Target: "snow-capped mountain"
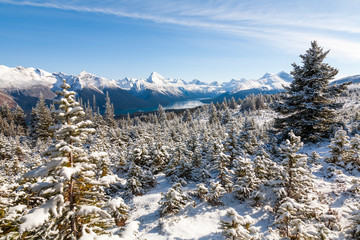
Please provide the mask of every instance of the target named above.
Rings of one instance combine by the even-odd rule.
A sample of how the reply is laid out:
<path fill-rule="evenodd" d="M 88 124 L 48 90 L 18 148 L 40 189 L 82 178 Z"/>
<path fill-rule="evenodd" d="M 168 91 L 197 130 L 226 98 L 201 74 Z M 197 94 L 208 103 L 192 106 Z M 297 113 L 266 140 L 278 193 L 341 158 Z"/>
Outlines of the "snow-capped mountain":
<path fill-rule="evenodd" d="M 20 66 L 13 68 L 8 67 L 0 64 L 0 88 L 5 89 L 9 89 L 13 88 L 20 89 L 28 88 L 37 85 L 42 85 L 50 87 L 57 82 L 57 78 L 53 74 L 37 68 L 25 68 Z"/>
<path fill-rule="evenodd" d="M 289 86 L 293 79 L 292 79 L 290 75 L 284 72 L 281 72 L 277 74 L 273 74 L 267 73 L 262 77 L 259 79 L 252 79 L 248 80 L 244 78 L 243 78 L 239 80 L 233 79 L 229 82 L 225 82 L 221 85 L 222 89 L 226 92 L 234 93 L 245 90 L 254 89 L 260 89 L 268 91 L 273 90 L 283 89 L 283 86 Z"/>
<path fill-rule="evenodd" d="M 60 72 L 54 73 L 50 73 L 40 69 L 32 68 L 16 67 L 12 68 L 0 65 L 0 90 L 26 102 L 36 103 L 36 98 L 42 93 L 45 98 L 51 99 L 57 96 L 53 92 L 59 89 L 63 79 L 66 79 L 72 90 L 77 92 L 79 97 L 86 101 L 93 102 L 93 94 L 96 98 L 96 105 L 103 109 L 106 93 L 108 93 L 114 105 L 115 109 L 125 109 L 141 107 L 152 107 L 160 105 L 167 105 L 175 101 L 199 98 L 213 98 L 222 94 L 232 94 L 246 90 L 250 93 L 252 92 L 281 90 L 284 86 L 288 86 L 292 80 L 291 76 L 285 72 L 281 72 L 277 74 L 266 74 L 259 79 L 233 79 L 229 82 L 225 82 L 221 83 L 215 82 L 209 84 L 196 79 L 189 82 L 181 79 L 174 78 L 166 78 L 155 72 L 151 73 L 149 77 L 142 79 L 126 78 L 119 80 L 114 80 L 101 77 L 83 71 L 78 75 L 71 75 Z"/>
<path fill-rule="evenodd" d="M 82 98 L 84 102 L 89 101 L 92 105 L 93 97 L 94 95 L 96 99 L 96 106 L 99 106 L 101 111 L 105 103 L 106 92 L 108 93 L 113 102 L 115 108 L 139 107 L 142 106 L 149 107 L 151 104 L 131 94 L 130 92 L 120 88 L 115 80 L 111 80 L 93 75 L 84 71 L 77 75 L 69 75 L 61 72 L 57 73 L 50 73 L 40 69 L 19 67 L 12 68 L 4 66 L 0 66 L 0 90 L 16 99 L 17 103 L 23 108 L 25 112 L 29 112 L 36 103 L 40 93 L 47 99 L 52 99 L 56 97 L 55 91 L 59 89 L 63 79 L 66 79 L 71 88 L 69 89 L 78 92 L 77 97 Z"/>
<path fill-rule="evenodd" d="M 217 89 L 213 87 L 212 88 L 208 85 L 198 80 L 194 80 L 189 83 L 181 79 L 176 79 L 166 78 L 158 73 L 154 72 L 146 79 L 140 79 L 126 78 L 118 81 L 118 86 L 124 89 L 129 90 L 135 94 L 140 94 L 144 91 L 153 91 L 158 94 L 162 94 L 170 96 L 179 97 L 183 97 L 185 92 L 192 92 L 197 93 L 201 92 L 206 93 L 212 93 Z"/>
<path fill-rule="evenodd" d="M 88 88 L 101 92 L 105 89 L 110 88 L 119 88 L 115 80 L 109 80 L 105 78 L 96 76 L 90 73 L 88 73 L 84 71 L 81 72 L 81 73 L 74 78 L 74 82 L 71 84 L 72 88 L 74 91 L 83 89 L 84 88 Z"/>
<path fill-rule="evenodd" d="M 331 83 L 331 84 L 335 84 L 350 83 L 354 86 L 352 87 L 357 87 L 359 86 L 355 86 L 360 84 L 360 75 L 354 75 L 352 76 L 346 77 L 336 80 L 332 82 Z"/>

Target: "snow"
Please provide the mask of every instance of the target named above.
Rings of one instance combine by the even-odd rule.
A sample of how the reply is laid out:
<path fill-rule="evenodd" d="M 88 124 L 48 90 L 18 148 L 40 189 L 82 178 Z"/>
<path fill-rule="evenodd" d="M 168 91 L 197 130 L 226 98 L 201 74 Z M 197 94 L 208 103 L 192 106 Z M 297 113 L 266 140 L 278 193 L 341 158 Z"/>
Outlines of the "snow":
<path fill-rule="evenodd" d="M 47 72 L 43 70 L 32 68 L 17 67 L 11 68 L 0 64 L 0 88 L 19 88 L 21 89 L 28 88 L 35 85 L 39 85 L 52 86 L 58 80 L 52 74 Z"/>
<path fill-rule="evenodd" d="M 82 205 L 79 210 L 78 210 L 76 214 L 80 216 L 84 216 L 92 214 L 98 214 L 105 218 L 111 218 L 111 216 L 105 211 L 99 208 L 99 207 L 87 205 Z"/>
<path fill-rule="evenodd" d="M 111 80 L 104 78 L 95 76 L 95 75 L 82 71 L 78 76 L 69 75 L 62 73 L 50 73 L 40 69 L 29 67 L 31 68 L 20 67 L 22 66 L 11 68 L 0 64 L 0 88 L 5 89 L 10 89 L 14 88 L 19 89 L 26 89 L 36 85 L 41 85 L 58 90 L 62 83 L 62 79 L 66 79 L 69 85 L 74 90 L 79 90 L 83 88 L 90 88 L 102 93 L 103 88 L 119 88 L 115 80 Z"/>
<path fill-rule="evenodd" d="M 65 177 L 68 180 L 70 180 L 73 175 L 74 174 L 80 171 L 81 171 L 81 169 L 77 167 L 63 167 L 60 172 L 60 175 Z"/>
<path fill-rule="evenodd" d="M 140 223 L 137 221 L 133 221 L 129 223 L 128 223 L 124 231 L 123 231 L 121 235 L 121 239 L 126 240 L 133 240 L 137 236 L 139 225 Z"/>
<path fill-rule="evenodd" d="M 119 177 L 118 177 L 115 175 L 107 175 L 105 176 L 104 176 L 99 179 L 99 183 L 102 185 L 108 186 L 115 183 L 119 182 Z"/>
<path fill-rule="evenodd" d="M 214 206 L 194 196 L 197 184 L 192 182 L 184 183 L 183 190 L 185 194 L 191 197 L 186 206 L 174 215 L 160 216 L 160 204 L 163 197 L 174 184 L 163 174 L 156 175 L 157 185 L 153 188 L 147 190 L 144 195 L 125 198 L 117 197 L 109 200 L 105 209 L 114 211 L 125 203 L 130 206 L 129 218 L 122 232 L 115 227 L 112 235 L 97 235 L 89 229 L 85 231 L 81 239 L 85 240 L 112 239 L 124 240 L 135 239 L 154 239 L 158 240 L 167 239 L 224 239 L 220 223 L 229 219 L 229 212 L 241 216 L 234 218 L 239 224 L 250 224 L 249 228 L 239 227 L 239 231 L 245 234 L 254 234 L 259 235 L 259 239 L 270 239 L 277 240 L 282 239 L 279 234 L 275 222 L 285 220 L 291 211 L 304 208 L 304 204 L 289 198 L 283 200 L 277 213 L 283 213 L 275 219 L 275 204 L 265 202 L 263 206 L 253 206 L 250 201 L 240 201 L 234 197 L 234 193 L 223 193 L 219 200 L 224 204 Z M 347 229 L 352 222 L 351 217 L 359 205 L 360 173 L 356 170 L 348 170 L 344 167 L 334 164 L 328 163 L 326 159 L 330 156 L 330 141 L 325 141 L 317 144 L 305 144 L 298 153 L 309 156 L 314 152 L 319 153 L 319 159 L 308 163 L 315 190 L 308 197 L 319 196 L 319 200 L 311 202 L 306 206 L 315 209 L 317 218 L 324 223 L 333 222 L 330 239 L 345 239 Z M 48 220 L 50 216 L 59 214 L 62 210 L 63 201 L 62 196 L 58 196 L 33 209 L 21 218 L 20 233 L 38 227 Z M 56 159 L 25 174 L 23 178 L 36 178 L 46 176 L 50 170 L 62 164 L 63 159 Z M 81 168 L 90 171 L 83 171 L 84 175 L 94 175 L 95 164 L 83 163 L 70 167 L 62 167 L 60 172 L 62 176 L 68 179 Z M 261 126 L 273 120 L 274 112 L 267 110 L 260 110 L 246 116 Z M 107 218 L 112 217 L 101 208 L 93 206 L 83 206 L 75 213 L 79 215 L 99 214 Z M 33 193 L 38 193 L 52 185 L 35 179 L 28 186 Z M 113 183 L 122 183 L 115 187 L 124 184 L 117 175 L 106 175 L 97 180 L 107 186 Z M 27 210 L 26 205 L 16 205 L 9 208 L 8 213 L 8 218 L 15 218 L 16 214 Z M 317 230 L 315 225 L 305 226 L 306 220 L 294 219 L 293 223 L 298 225 L 300 229 L 315 233 Z M 95 159 L 101 159 L 109 157 L 106 152 L 93 152 L 89 157 Z M 267 185 L 262 187 L 265 196 L 270 199 L 276 194 Z M 165 84 L 168 80 L 159 80 L 160 76 L 154 76 L 154 83 Z M 266 74 L 263 78 L 266 83 L 271 82 L 272 74 Z M 133 150 L 138 153 L 144 149 L 134 143 Z M 10 189 L 6 183 L 0 190 L 6 191 Z M 61 141 L 57 147 L 64 148 L 68 147 Z M 236 230 L 230 229 L 228 234 L 237 234 Z M 124 196 L 121 189 L 115 196 Z M 350 107 L 355 103 L 349 102 L 345 106 Z M 177 80 L 175 84 L 186 84 Z M 254 156 L 249 156 L 250 163 Z M 85 151 L 79 148 L 75 151 Z M 180 196 L 175 192 L 175 198 Z M 199 119 L 204 122 L 208 120 Z M 267 194 L 271 191 L 273 195 Z M 121 236 L 116 236 L 117 232 Z"/>
<path fill-rule="evenodd" d="M 66 158 L 58 158 L 60 159 L 55 159 L 48 163 L 46 163 L 43 165 L 28 172 L 23 175 L 24 178 L 32 178 L 43 177 L 47 176 L 50 171 L 63 163 L 64 160 L 66 160 Z"/>
<path fill-rule="evenodd" d="M 102 77 L 83 71 L 78 75 L 68 75 L 64 73 L 50 73 L 40 69 L 19 67 L 11 68 L 0 65 L 0 88 L 7 89 L 7 88 L 24 89 L 37 85 L 45 86 L 53 89 L 54 91 L 59 90 L 62 83 L 62 79 L 66 79 L 68 84 L 73 91 L 78 91 L 84 88 L 89 88 L 102 94 L 105 94 L 104 89 L 122 89 L 130 91 L 134 93 L 139 93 L 146 90 L 151 90 L 168 96 L 179 97 L 188 96 L 189 93 L 196 94 L 220 94 L 226 92 L 230 92 L 234 93 L 241 90 L 256 89 L 271 90 L 278 89 L 282 89 L 283 85 L 288 86 L 292 79 L 290 75 L 284 72 L 276 74 L 265 74 L 261 79 L 248 79 L 233 80 L 220 84 L 216 82 L 208 84 L 195 79 L 189 82 L 179 79 L 166 78 L 158 73 L 154 72 L 146 79 L 136 79 L 127 77 L 121 80 L 113 80 Z"/>
<path fill-rule="evenodd" d="M 61 206 L 64 202 L 63 196 L 62 195 L 58 195 L 56 196 L 40 206 L 33 209 L 26 215 L 21 218 L 19 222 L 22 222 L 19 227 L 19 232 L 22 233 L 29 230 L 36 228 L 44 224 L 44 222 L 48 220 L 51 215 L 56 216 L 62 211 L 62 206 Z"/>
<path fill-rule="evenodd" d="M 248 80 L 243 78 L 239 80 L 233 79 L 229 82 L 224 82 L 222 85 L 223 90 L 234 93 L 242 90 L 257 89 L 270 90 L 274 90 L 283 89 L 284 86 L 289 86 L 292 81 L 292 79 L 290 75 L 284 72 L 279 72 L 281 73 L 275 74 L 266 73 L 262 78 L 258 79 L 250 79 Z"/>
<path fill-rule="evenodd" d="M 104 93 L 101 91 L 105 88 L 119 88 L 115 80 L 109 80 L 105 78 L 101 77 L 98 77 L 92 74 L 82 71 L 75 79 L 73 84 L 72 85 L 73 90 L 77 90 L 85 88 L 90 88 L 102 93 Z"/>

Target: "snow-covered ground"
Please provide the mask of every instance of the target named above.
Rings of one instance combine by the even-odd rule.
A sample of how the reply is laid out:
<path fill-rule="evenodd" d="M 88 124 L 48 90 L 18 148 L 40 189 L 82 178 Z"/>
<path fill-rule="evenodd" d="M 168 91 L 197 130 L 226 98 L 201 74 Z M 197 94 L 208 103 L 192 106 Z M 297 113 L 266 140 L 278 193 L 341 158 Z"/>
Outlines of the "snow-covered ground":
<path fill-rule="evenodd" d="M 275 229 L 274 218 L 269 210 L 269 206 L 261 207 L 256 207 L 250 206 L 246 203 L 241 203 L 230 194 L 225 194 L 221 199 L 224 205 L 214 206 L 193 197 L 186 207 L 177 214 L 160 218 L 159 205 L 163 193 L 167 192 L 172 185 L 163 174 L 159 174 L 157 177 L 158 185 L 142 196 L 137 196 L 133 198 L 129 204 L 131 208 L 131 218 L 129 222 L 135 221 L 139 222 L 138 232 L 135 239 L 160 240 L 171 239 L 175 240 L 186 239 L 211 240 L 224 239 L 220 225 L 220 221 L 225 218 L 227 211 L 231 208 L 235 209 L 239 215 L 248 215 L 255 219 L 253 226 L 257 227 L 260 233 L 259 239 L 284 239 L 271 232 Z M 345 232 L 351 224 L 350 218 L 352 213 L 359 204 L 359 195 L 352 195 L 350 190 L 357 187 L 357 194 L 359 193 L 360 187 L 360 173 L 357 171 L 352 175 L 344 171 L 340 167 L 336 167 L 335 174 L 332 178 L 326 177 L 329 164 L 322 159 L 318 162 L 310 165 L 310 167 L 314 181 L 314 188 L 321 197 L 320 208 L 326 208 L 333 213 L 340 228 L 337 234 L 333 233 L 333 239 L 346 239 Z M 329 156 L 328 141 L 317 146 L 312 144 L 305 146 L 302 152 L 309 154 L 316 150 L 322 158 Z M 194 184 L 190 184 L 184 189 L 188 193 L 194 192 L 196 188 Z"/>

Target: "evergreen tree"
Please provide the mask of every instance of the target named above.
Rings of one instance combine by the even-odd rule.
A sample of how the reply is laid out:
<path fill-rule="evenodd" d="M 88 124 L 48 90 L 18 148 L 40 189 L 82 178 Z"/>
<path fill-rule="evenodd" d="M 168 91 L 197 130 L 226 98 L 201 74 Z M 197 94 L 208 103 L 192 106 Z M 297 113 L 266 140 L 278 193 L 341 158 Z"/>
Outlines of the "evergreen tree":
<path fill-rule="evenodd" d="M 236 179 L 235 180 L 234 191 L 235 197 L 241 200 L 245 200 L 247 198 L 253 193 L 253 191 L 257 189 L 259 184 L 259 179 L 257 178 L 253 168 L 252 162 L 247 158 L 242 157 L 238 157 L 235 162 L 235 171 L 234 169 Z"/>
<path fill-rule="evenodd" d="M 18 199 L 28 205 L 31 210 L 26 208 L 18 226 L 18 230 L 21 236 L 27 239 L 78 239 L 83 235 L 91 232 L 99 234 L 105 233 L 115 225 L 116 218 L 123 213 L 114 213 L 124 208 L 118 208 L 108 201 L 109 197 L 105 193 L 101 177 L 105 174 L 102 169 L 98 169 L 97 157 L 90 157 L 82 144 L 95 129 L 89 128 L 91 121 L 79 121 L 79 117 L 85 114 L 81 106 L 75 99 L 75 92 L 67 90 L 71 87 L 64 80 L 61 86 L 63 90 L 56 93 L 60 96 L 58 113 L 59 123 L 51 127 L 54 132 L 54 143 L 45 154 L 50 156 L 51 161 L 25 174 L 23 179 L 37 179 L 37 183 L 25 182 L 23 187 L 27 192 L 25 197 Z"/>
<path fill-rule="evenodd" d="M 275 162 L 270 159 L 270 155 L 267 153 L 262 149 L 257 154 L 257 155 L 254 160 L 254 172 L 257 178 L 261 181 L 265 182 L 265 181 L 273 179 L 277 173 L 273 171 L 272 171 L 275 165 Z"/>
<path fill-rule="evenodd" d="M 352 219 L 351 232 L 353 239 L 360 239 L 360 209 L 356 210 L 352 213 L 351 221 Z"/>
<path fill-rule="evenodd" d="M 159 123 L 162 124 L 166 121 L 166 115 L 165 111 L 164 111 L 162 106 L 160 105 L 159 104 L 157 112 L 158 118 Z"/>
<path fill-rule="evenodd" d="M 306 202 L 313 187 L 313 183 L 307 164 L 307 155 L 298 153 L 298 151 L 304 146 L 299 136 L 295 136 L 294 132 L 289 132 L 289 138 L 285 142 L 281 144 L 280 149 L 281 154 L 284 158 L 281 164 L 284 166 L 285 174 L 284 178 L 287 196 L 294 199 L 299 202 Z"/>
<path fill-rule="evenodd" d="M 36 105 L 32 110 L 31 115 L 30 132 L 30 136 L 31 136 L 35 139 L 40 138 L 45 141 L 48 137 L 52 137 L 53 134 L 49 131 L 49 127 L 54 123 L 50 110 L 46 105 L 45 100 L 42 94 L 40 93 L 39 99 Z"/>
<path fill-rule="evenodd" d="M 220 224 L 221 224 L 220 228 L 223 229 L 223 236 L 224 234 L 226 240 L 245 240 L 258 239 L 258 234 L 257 234 L 259 230 L 257 228 L 250 226 L 256 221 L 249 216 L 248 215 L 244 216 L 239 215 L 233 208 L 230 208 L 227 213 L 226 218 L 225 220 L 221 220 Z"/>
<path fill-rule="evenodd" d="M 14 110 L 13 115 L 14 123 L 17 127 L 19 130 L 18 129 L 18 134 L 24 134 L 24 131 L 26 127 L 25 116 L 23 109 L 22 109 L 18 104 Z"/>
<path fill-rule="evenodd" d="M 210 184 L 209 192 L 206 195 L 206 201 L 212 205 L 219 205 L 223 204 L 220 199 L 226 191 L 225 190 L 220 183 L 221 182 L 215 181 L 211 181 Z"/>
<path fill-rule="evenodd" d="M 210 115 L 209 120 L 210 124 L 214 124 L 218 122 L 219 120 L 218 112 L 214 104 L 212 102 L 210 105 L 209 113 Z"/>
<path fill-rule="evenodd" d="M 258 149 L 258 145 L 259 145 L 257 137 L 256 138 L 257 132 L 256 125 L 254 119 L 250 119 L 246 118 L 244 123 L 239 137 L 241 142 L 241 146 L 245 152 L 252 155 L 255 154 Z"/>
<path fill-rule="evenodd" d="M 130 193 L 134 195 L 142 195 L 143 193 L 156 185 L 156 180 L 152 172 L 148 167 L 144 166 L 141 167 L 131 160 L 130 162 L 127 174 L 127 182 L 125 188 L 127 189 L 128 193 Z"/>
<path fill-rule="evenodd" d="M 115 120 L 114 117 L 114 108 L 111 102 L 108 92 L 106 94 L 105 112 L 105 119 L 108 125 L 113 127 L 117 125 Z"/>
<path fill-rule="evenodd" d="M 195 195 L 201 199 L 202 200 L 206 200 L 206 196 L 209 192 L 208 188 L 202 183 L 196 185 L 197 189 L 196 190 Z"/>
<path fill-rule="evenodd" d="M 349 158 L 350 164 L 359 169 L 360 169 L 360 135 L 356 134 L 355 135 L 355 136 L 351 138 L 350 145 L 350 156 Z"/>
<path fill-rule="evenodd" d="M 311 195 L 313 188 L 313 181 L 307 166 L 307 155 L 297 153 L 303 145 L 299 136 L 297 136 L 291 131 L 289 134 L 289 139 L 280 145 L 280 152 L 282 153 L 283 159 L 282 163 L 284 167 L 283 179 L 285 190 L 285 197 L 280 202 L 276 212 L 276 220 L 283 235 L 289 238 L 300 239 L 307 237 L 311 237 L 312 234 L 307 230 L 307 225 L 305 221 L 316 216 L 314 207 L 315 203 L 309 204 L 315 200 Z"/>
<path fill-rule="evenodd" d="M 193 118 L 192 117 L 191 113 L 189 109 L 186 109 L 184 114 L 183 117 L 183 121 L 186 122 L 191 122 Z"/>
<path fill-rule="evenodd" d="M 316 41 L 312 41 L 310 50 L 309 48 L 304 55 L 300 55 L 303 65 L 301 66 L 294 63 L 292 65 L 294 69 L 291 74 L 294 79 L 290 86 L 286 88 L 286 92 L 282 97 L 283 102 L 276 105 L 275 110 L 283 114 L 284 116 L 275 120 L 275 128 L 285 134 L 292 130 L 305 141 L 317 141 L 324 137 L 329 137 L 331 126 L 336 123 L 336 115 L 334 110 L 342 106 L 336 103 L 334 97 L 340 94 L 346 88 L 344 84 L 339 86 L 330 86 L 329 81 L 333 80 L 338 72 L 338 70 L 322 62 L 330 51 L 324 51 L 323 48 L 319 47 Z"/>
<path fill-rule="evenodd" d="M 349 137 L 346 132 L 342 129 L 339 129 L 335 134 L 334 138 L 331 139 L 331 142 L 329 146 L 331 154 L 331 156 L 328 160 L 329 162 L 338 164 L 344 166 L 345 162 L 347 162 L 348 158 L 349 151 L 350 145 Z"/>
<path fill-rule="evenodd" d="M 224 189 L 225 189 L 229 192 L 231 192 L 233 187 L 233 183 L 231 177 L 231 172 L 228 168 L 229 162 L 229 156 L 224 153 L 221 150 L 217 156 L 213 163 L 214 165 L 214 169 L 217 174 L 217 179 L 219 179 L 220 183 Z"/>
<path fill-rule="evenodd" d="M 234 97 L 231 97 L 229 107 L 232 109 L 236 109 L 237 107 L 237 103 Z"/>
<path fill-rule="evenodd" d="M 179 212 L 182 208 L 183 209 L 186 204 L 186 202 L 189 198 L 183 191 L 180 183 L 175 183 L 163 196 L 163 197 L 160 201 L 160 215 L 163 216 L 171 214 L 175 214 Z"/>

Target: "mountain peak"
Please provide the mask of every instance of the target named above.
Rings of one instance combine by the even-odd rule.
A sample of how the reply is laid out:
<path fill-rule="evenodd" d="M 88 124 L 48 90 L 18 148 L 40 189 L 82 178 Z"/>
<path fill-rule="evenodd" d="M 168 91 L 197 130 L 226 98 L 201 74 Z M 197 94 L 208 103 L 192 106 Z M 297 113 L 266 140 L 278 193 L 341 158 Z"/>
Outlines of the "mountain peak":
<path fill-rule="evenodd" d="M 208 85 L 206 83 L 202 82 L 201 81 L 197 79 L 193 79 L 190 83 L 190 84 L 199 85 Z"/>
<path fill-rule="evenodd" d="M 81 77 L 90 75 L 94 75 L 87 72 L 84 70 L 82 70 L 78 76 Z"/>
<path fill-rule="evenodd" d="M 150 83 L 161 84 L 159 83 L 164 83 L 165 79 L 164 77 L 156 72 L 152 72 L 149 77 L 146 81 Z"/>
<path fill-rule="evenodd" d="M 261 78 L 268 78 L 272 76 L 274 74 L 269 73 L 265 73 L 265 75 Z"/>

